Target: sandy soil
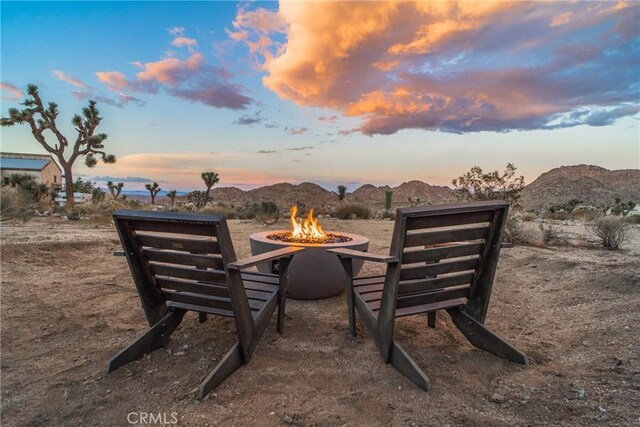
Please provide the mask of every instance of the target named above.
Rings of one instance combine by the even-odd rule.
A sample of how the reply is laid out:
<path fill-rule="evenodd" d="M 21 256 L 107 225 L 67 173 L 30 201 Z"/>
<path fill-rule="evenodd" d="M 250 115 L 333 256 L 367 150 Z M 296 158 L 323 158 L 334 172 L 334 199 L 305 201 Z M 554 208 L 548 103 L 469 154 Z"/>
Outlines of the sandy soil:
<path fill-rule="evenodd" d="M 265 425 L 338 426 L 371 425 L 640 425 L 640 233 L 636 229 L 632 247 L 615 253 L 598 249 L 517 247 L 503 250 L 486 324 L 528 354 L 533 363 L 527 369 L 471 347 L 446 316 L 439 312 L 437 330 L 428 329 L 422 315 L 399 320 L 397 327 L 398 339 L 431 379 L 433 390 L 425 394 L 390 366 L 383 363 L 361 323 L 360 336 L 352 340 L 348 333 L 344 296 L 313 302 L 289 301 L 284 335 L 276 334 L 274 318 L 252 359 L 202 402 L 194 400 L 195 388 L 233 342 L 233 326 L 230 320 L 214 319 L 200 325 L 191 314 L 175 334 L 167 350 L 160 350 L 107 376 L 104 370 L 107 360 L 147 326 L 124 258 L 111 256 L 119 246 L 114 228 L 45 217 L 23 223 L 3 223 L 1 231 L 1 345 L 1 412 L 3 425 L 126 425 L 129 412 L 166 413 L 169 423 L 174 412 L 180 425 Z M 350 231 L 370 237 L 372 251 L 386 251 L 393 224 L 388 221 L 326 221 L 325 229 Z M 254 222 L 230 221 L 238 255 L 249 255 L 248 234 L 265 228 Z M 489 399 L 494 392 L 503 396 L 505 401 L 497 404 Z"/>

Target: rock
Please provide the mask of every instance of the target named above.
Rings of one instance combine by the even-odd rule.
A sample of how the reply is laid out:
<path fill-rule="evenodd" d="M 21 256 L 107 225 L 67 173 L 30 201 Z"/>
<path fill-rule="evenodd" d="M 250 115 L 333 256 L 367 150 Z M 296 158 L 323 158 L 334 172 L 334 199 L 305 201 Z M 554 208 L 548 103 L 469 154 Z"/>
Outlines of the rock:
<path fill-rule="evenodd" d="M 604 407 L 600 406 L 598 406 L 598 410 L 603 413 L 606 413 L 607 411 Z"/>
<path fill-rule="evenodd" d="M 182 356 L 186 354 L 186 352 L 182 350 L 180 350 L 172 354 L 175 356 Z"/>
<path fill-rule="evenodd" d="M 286 414 L 283 418 L 283 421 L 287 424 L 293 424 L 293 418 L 287 415 Z"/>
<path fill-rule="evenodd" d="M 497 393 L 493 393 L 489 398 L 489 401 L 493 403 L 502 404 L 506 402 L 506 398 L 503 396 Z"/>
<path fill-rule="evenodd" d="M 584 389 L 579 389 L 577 393 L 577 398 L 580 399 L 585 399 L 586 397 L 586 390 Z"/>

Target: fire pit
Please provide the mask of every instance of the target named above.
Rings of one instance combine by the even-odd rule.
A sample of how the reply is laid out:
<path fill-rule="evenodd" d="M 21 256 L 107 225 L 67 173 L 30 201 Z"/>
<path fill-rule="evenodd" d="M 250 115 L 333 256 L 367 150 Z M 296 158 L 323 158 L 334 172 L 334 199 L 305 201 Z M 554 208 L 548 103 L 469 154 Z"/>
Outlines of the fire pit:
<path fill-rule="evenodd" d="M 289 276 L 288 291 L 288 297 L 305 300 L 328 298 L 340 294 L 346 285 L 346 277 L 341 264 L 337 257 L 326 252 L 326 249 L 345 248 L 363 251 L 368 249 L 369 240 L 363 236 L 340 232 L 324 232 L 321 227 L 313 217 L 313 208 L 309 212 L 307 218 L 303 221 L 297 217 L 297 207 L 293 206 L 291 210 L 292 230 L 267 231 L 251 234 L 250 241 L 252 256 L 284 247 L 293 246 L 305 247 L 307 250 L 296 255 L 291 261 L 288 271 Z M 258 265 L 258 271 L 266 273 L 278 273 L 277 261 Z M 354 275 L 357 275 L 364 262 L 354 260 L 353 265 Z"/>

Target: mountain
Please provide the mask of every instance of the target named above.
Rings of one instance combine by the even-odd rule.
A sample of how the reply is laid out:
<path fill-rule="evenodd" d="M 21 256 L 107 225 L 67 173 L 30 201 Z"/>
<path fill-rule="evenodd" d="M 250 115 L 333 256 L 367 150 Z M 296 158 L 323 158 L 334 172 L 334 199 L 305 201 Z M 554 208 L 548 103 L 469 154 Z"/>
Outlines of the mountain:
<path fill-rule="evenodd" d="M 297 185 L 288 183 L 279 183 L 246 191 L 233 187 L 222 187 L 212 189 L 210 193 L 212 201 L 229 205 L 239 206 L 266 201 L 271 201 L 277 204 L 281 210 L 287 210 L 292 204 L 301 203 L 308 208 L 312 207 L 321 210 L 337 206 L 339 202 L 337 193 L 329 191 L 316 184 L 306 182 Z M 421 202 L 435 204 L 451 202 L 456 201 L 451 189 L 447 187 L 434 186 L 420 181 L 409 181 L 395 188 L 384 186 L 377 187 L 370 184 L 365 184 L 351 193 L 346 193 L 346 200 L 351 203 L 358 203 L 377 208 L 383 209 L 385 198 L 385 191 L 393 189 L 393 207 L 409 206 L 409 196 L 414 200 L 419 198 Z"/>
<path fill-rule="evenodd" d="M 588 165 L 575 165 L 555 168 L 541 175 L 523 190 L 520 202 L 524 209 L 529 210 L 546 211 L 551 205 L 567 203 L 571 199 L 580 199 L 586 204 L 601 207 L 611 205 L 616 197 L 621 198 L 624 202 L 629 200 L 640 203 L 640 169 L 610 170 L 598 166 Z"/>

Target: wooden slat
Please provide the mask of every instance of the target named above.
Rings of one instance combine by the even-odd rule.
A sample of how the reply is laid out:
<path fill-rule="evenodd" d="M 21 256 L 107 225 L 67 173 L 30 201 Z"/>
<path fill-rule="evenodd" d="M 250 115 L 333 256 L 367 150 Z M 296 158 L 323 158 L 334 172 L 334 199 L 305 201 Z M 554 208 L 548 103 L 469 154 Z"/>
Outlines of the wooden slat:
<path fill-rule="evenodd" d="M 206 224 L 190 223 L 187 221 L 173 221 L 169 222 L 165 221 L 141 220 L 136 219 L 127 221 L 131 224 L 132 229 L 136 231 L 148 231 L 169 233 L 176 234 L 185 234 L 207 236 L 212 237 L 216 237 L 216 229 L 214 224 Z"/>
<path fill-rule="evenodd" d="M 466 284 L 470 284 L 473 280 L 475 273 L 472 272 L 468 273 L 463 273 L 442 277 L 430 279 L 413 280 L 401 282 L 399 286 L 398 293 L 400 295 L 405 295 L 414 293 L 427 292 L 452 286 L 456 286 Z"/>
<path fill-rule="evenodd" d="M 482 239 L 485 238 L 489 228 L 484 226 L 483 227 L 463 228 L 452 229 L 430 232 L 411 234 L 406 235 L 404 245 L 406 247 L 418 246 L 443 243 Z"/>
<path fill-rule="evenodd" d="M 425 293 L 413 294 L 399 297 L 397 301 L 397 309 L 413 306 L 424 305 L 449 300 L 456 299 L 468 296 L 469 289 L 469 285 L 464 285 L 453 288 L 448 288 L 444 290 Z M 367 301 L 367 305 L 373 310 L 379 309 L 380 301 L 376 296 L 376 293 L 362 295 L 363 300 Z"/>
<path fill-rule="evenodd" d="M 163 296 L 169 301 L 174 301 L 183 303 L 203 306 L 233 311 L 230 298 L 207 296 L 200 295 L 187 292 L 176 292 L 169 290 L 162 290 Z M 251 310 L 260 310 L 264 304 L 264 301 L 249 299 L 248 302 Z"/>
<path fill-rule="evenodd" d="M 407 230 L 411 230 L 431 228 L 454 226 L 467 224 L 484 223 L 492 221 L 494 213 L 492 210 L 484 210 L 486 211 L 472 212 L 465 212 L 454 214 L 411 217 L 407 219 Z"/>
<path fill-rule="evenodd" d="M 225 298 L 229 298 L 229 293 L 226 285 L 213 285 L 175 279 L 161 278 L 156 278 L 156 283 L 163 289 L 168 289 L 185 292 Z"/>
<path fill-rule="evenodd" d="M 412 267 L 403 267 L 400 273 L 400 280 L 402 281 L 422 278 L 435 277 L 436 275 L 463 271 L 474 270 L 479 266 L 479 259 L 477 256 L 476 258 L 430 264 Z"/>
<path fill-rule="evenodd" d="M 177 267 L 153 263 L 150 263 L 151 270 L 153 274 L 157 275 L 187 279 L 213 283 L 217 283 L 226 284 L 226 276 L 224 271 L 216 270 L 207 270 L 187 268 Z"/>
<path fill-rule="evenodd" d="M 168 301 L 174 301 L 189 304 L 221 309 L 233 311 L 230 299 L 221 297 L 206 297 L 202 295 L 194 294 L 186 292 L 180 292 L 163 289 L 162 292 L 163 297 Z"/>
<path fill-rule="evenodd" d="M 366 252 L 344 248 L 340 248 L 336 249 L 328 249 L 327 252 L 335 254 L 341 257 L 346 257 L 368 261 L 378 262 L 385 263 L 397 262 L 398 258 L 393 256 L 387 255 L 383 255 Z"/>
<path fill-rule="evenodd" d="M 243 283 L 246 290 L 253 290 L 272 293 L 275 293 L 279 288 L 278 286 L 270 284 L 243 280 Z"/>
<path fill-rule="evenodd" d="M 176 279 L 156 278 L 157 283 L 161 288 L 210 296 L 229 298 L 228 286 L 224 285 L 217 285 L 186 281 Z M 246 292 L 248 299 L 260 301 L 267 301 L 275 293 L 272 291 L 246 289 Z"/>
<path fill-rule="evenodd" d="M 211 268 L 213 269 L 220 268 L 222 264 L 222 260 L 220 255 L 195 255 L 179 252 L 151 249 L 143 250 L 145 256 L 149 261 L 153 261 L 166 263 L 186 265 L 203 268 Z"/>
<path fill-rule="evenodd" d="M 418 306 L 407 307 L 396 310 L 396 317 L 400 317 L 413 315 L 448 308 L 455 307 L 466 304 L 466 297 L 457 299 L 439 302 L 431 304 L 427 304 Z"/>
<path fill-rule="evenodd" d="M 421 250 L 403 252 L 402 264 L 407 264 L 438 261 L 443 259 L 459 257 L 480 254 L 484 244 L 482 243 L 468 243 L 464 244 L 454 244 Z"/>
<path fill-rule="evenodd" d="M 241 276 L 243 279 L 252 281 L 257 282 L 278 285 L 279 283 L 279 277 L 274 274 L 261 273 L 249 272 L 243 272 Z"/>
<path fill-rule="evenodd" d="M 207 254 L 205 253 L 220 254 L 219 247 L 217 240 L 193 239 L 178 237 L 170 237 L 137 233 L 136 239 L 140 245 L 150 247 L 161 249 L 168 249 L 181 251 L 198 254 Z"/>
<path fill-rule="evenodd" d="M 290 257 L 297 252 L 304 251 L 306 248 L 289 246 L 249 257 L 244 259 L 232 262 L 227 265 L 228 269 L 240 270 L 286 257 Z"/>
<path fill-rule="evenodd" d="M 382 283 L 384 282 L 385 277 L 384 275 L 380 275 L 378 276 L 374 276 L 358 278 L 354 279 L 354 286 L 358 287 L 360 286 L 364 286 L 373 284 Z"/>
<path fill-rule="evenodd" d="M 169 307 L 173 307 L 189 311 L 193 311 L 215 315 L 227 317 L 234 317 L 233 311 L 196 305 L 177 302 L 172 301 L 168 303 Z"/>
<path fill-rule="evenodd" d="M 397 308 L 401 308 L 429 304 L 449 300 L 468 297 L 470 285 L 460 285 L 462 286 L 447 288 L 441 291 L 436 291 L 428 293 L 415 294 L 411 294 L 404 296 L 398 298 L 397 304 Z"/>

